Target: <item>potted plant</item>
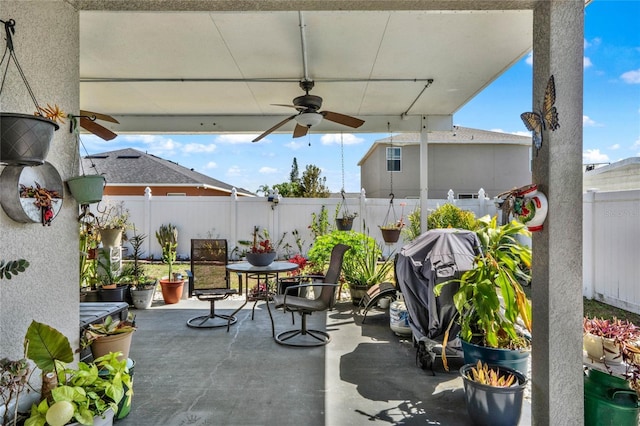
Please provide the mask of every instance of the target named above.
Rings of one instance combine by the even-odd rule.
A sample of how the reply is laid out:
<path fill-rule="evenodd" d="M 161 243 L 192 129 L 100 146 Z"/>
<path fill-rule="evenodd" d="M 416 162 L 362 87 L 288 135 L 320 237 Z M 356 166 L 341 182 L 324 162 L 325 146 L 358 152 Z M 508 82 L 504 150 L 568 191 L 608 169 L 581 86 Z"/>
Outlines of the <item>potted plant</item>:
<path fill-rule="evenodd" d="M 348 208 L 346 201 L 344 189 L 341 191 L 342 199 L 343 201 L 336 206 L 336 226 L 338 230 L 343 231 L 348 231 L 352 229 L 354 219 L 357 217 L 357 212 L 351 212 Z"/>
<path fill-rule="evenodd" d="M 401 232 L 405 225 L 403 217 L 403 213 L 404 207 L 407 203 L 400 203 L 402 210 L 400 216 L 400 218 L 396 220 L 396 216 L 395 211 L 393 205 L 393 201 L 394 197 L 392 193 L 388 211 L 384 220 L 384 224 L 379 227 L 381 231 L 385 243 L 389 244 L 396 243 L 399 239 Z"/>
<path fill-rule="evenodd" d="M 105 302 L 123 302 L 125 299 L 125 293 L 129 287 L 126 281 L 126 276 L 121 268 L 117 268 L 111 260 L 110 251 L 104 249 L 99 251 L 97 263 L 98 273 L 97 278 L 99 287 L 98 292 L 99 300 Z"/>
<path fill-rule="evenodd" d="M 276 257 L 276 252 L 270 240 L 268 231 L 264 228 L 261 234 L 258 226 L 254 226 L 253 235 L 253 241 L 249 250 L 245 255 L 248 262 L 254 266 L 266 266 L 272 263 Z"/>
<path fill-rule="evenodd" d="M 124 206 L 124 202 L 121 202 L 116 204 L 108 205 L 102 213 L 101 216 L 98 220 L 100 236 L 102 244 L 105 249 L 109 249 L 122 246 L 121 245 L 123 233 L 128 226 L 129 212 Z"/>
<path fill-rule="evenodd" d="M 621 320 L 614 317 L 613 319 L 592 318 L 584 317 L 583 322 L 583 345 L 588 357 L 596 361 L 601 362 L 619 364 L 623 362 L 623 351 L 626 346 L 633 345 L 640 337 L 640 329 L 628 320 Z"/>
<path fill-rule="evenodd" d="M 525 387 L 528 380 L 523 373 L 508 367 L 488 365 L 478 360 L 477 364 L 467 364 L 460 368 L 460 372 L 464 383 L 466 404 L 469 415 L 473 420 L 474 424 L 484 426 L 508 426 L 517 425 L 520 419 Z"/>
<path fill-rule="evenodd" d="M 460 285 L 454 296 L 454 303 L 458 313 L 457 320 L 460 326 L 460 335 L 466 363 L 474 364 L 479 359 L 489 363 L 502 365 L 526 372 L 530 353 L 531 305 L 521 286 L 521 282 L 527 282 L 531 279 L 528 273 L 531 263 L 531 249 L 519 242 L 516 236 L 529 234 L 524 225 L 515 221 L 499 226 L 496 217 L 485 216 L 479 220 L 479 227 L 476 231 L 481 247 L 481 252 L 474 258 L 474 268 L 464 272 L 460 279 L 450 280 L 435 286 L 434 291 L 436 295 L 440 294 L 444 286 L 456 283 Z M 447 334 L 442 345 L 446 345 L 448 338 Z M 446 368 L 446 357 L 442 358 Z"/>
<path fill-rule="evenodd" d="M 163 298 L 166 304 L 174 304 L 179 302 L 183 292 L 184 280 L 181 274 L 173 272 L 173 265 L 176 260 L 177 255 L 178 237 L 178 231 L 176 227 L 170 223 L 166 225 L 162 225 L 156 233 L 156 238 L 162 249 L 162 261 L 168 265 L 168 276 L 161 278 L 160 282 Z"/>
<path fill-rule="evenodd" d="M 151 305 L 154 295 L 157 282 L 155 278 L 148 277 L 145 273 L 144 268 L 140 261 L 143 254 L 142 245 L 147 236 L 144 234 L 136 234 L 134 227 L 134 236 L 128 239 L 132 249 L 133 264 L 128 275 L 131 280 L 130 291 L 133 304 L 137 309 L 148 309 Z"/>
<path fill-rule="evenodd" d="M 81 344 L 82 348 L 90 347 L 94 360 L 111 352 L 121 352 L 120 358 L 126 360 L 128 356 L 133 334 L 136 329 L 133 319 L 130 314 L 126 321 L 114 320 L 111 316 L 107 316 L 102 323 L 90 324 L 83 332 Z"/>
<path fill-rule="evenodd" d="M 39 402 L 32 405 L 29 418 L 24 421 L 24 426 L 63 425 L 111 425 L 114 414 L 118 411 L 118 403 L 126 396 L 132 396 L 132 385 L 126 361 L 119 361 L 116 354 L 109 354 L 89 364 L 79 362 L 76 369 L 69 368 L 65 365 L 73 361 L 73 352 L 67 338 L 57 330 L 45 324 L 32 321 L 25 336 L 25 357 L 32 361 L 42 372 L 42 384 Z M 19 419 L 15 416 L 12 424 L 16 425 Z M 16 378 L 22 371 L 16 370 Z"/>
<path fill-rule="evenodd" d="M 391 257 L 381 260 L 382 251 L 371 237 L 362 239 L 359 246 L 360 250 L 353 256 L 349 256 L 343 263 L 342 269 L 344 278 L 348 284 L 353 305 L 358 305 L 370 288 L 375 285 L 387 281 L 389 276 L 392 272 L 394 264 Z"/>

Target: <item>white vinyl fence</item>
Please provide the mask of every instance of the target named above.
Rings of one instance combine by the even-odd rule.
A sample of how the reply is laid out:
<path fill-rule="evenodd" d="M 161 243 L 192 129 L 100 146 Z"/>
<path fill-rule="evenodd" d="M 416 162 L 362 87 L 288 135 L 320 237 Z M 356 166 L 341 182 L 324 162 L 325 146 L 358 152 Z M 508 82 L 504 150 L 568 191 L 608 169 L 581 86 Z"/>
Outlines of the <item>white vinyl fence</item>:
<path fill-rule="evenodd" d="M 640 190 L 625 191 L 597 192 L 591 191 L 584 193 L 583 230 L 583 293 L 587 298 L 594 299 L 640 314 Z"/>
<path fill-rule="evenodd" d="M 274 242 L 284 237 L 277 254 L 281 257 L 299 253 L 293 233 L 297 231 L 303 243 L 302 254 L 306 254 L 313 242 L 310 227 L 314 212 L 318 217 L 324 205 L 330 225 L 335 228 L 336 209 L 341 202 L 342 198 L 281 198 L 276 205 L 265 197 L 245 197 L 155 196 L 149 194 L 144 196 L 106 196 L 97 207 L 100 211 L 107 206 L 121 204 L 129 211 L 130 221 L 136 228 L 136 232 L 147 235 L 146 244 L 143 248 L 147 256 L 157 259 L 161 257 L 161 249 L 156 240 L 155 233 L 161 225 L 171 223 L 178 228 L 178 258 L 189 258 L 190 238 L 227 238 L 230 251 L 239 246 L 238 241 L 251 240 L 254 225 L 267 230 Z M 401 218 L 408 224 L 407 215 L 419 205 L 419 199 L 395 199 L 390 213 L 390 200 L 366 198 L 364 194 L 357 198 L 346 198 L 348 211 L 358 213 L 352 229 L 369 234 L 376 239 L 384 249 L 385 256 L 397 250 L 405 243 L 401 237 L 397 244 L 385 246 L 379 227 L 386 219 L 390 222 Z M 448 200 L 428 200 L 428 209 L 434 209 L 447 202 L 453 202 L 462 209 L 473 211 L 478 217 L 496 213 L 496 208 L 491 200 L 485 197 L 481 189 L 478 199 L 466 199 L 454 200 L 452 194 Z M 97 205 L 91 205 L 94 213 Z"/>
<path fill-rule="evenodd" d="M 267 229 L 274 241 L 284 238 L 278 254 L 282 257 L 299 253 L 292 231 L 297 230 L 303 243 L 302 254 L 306 254 L 313 242 L 310 228 L 313 213 L 319 215 L 323 205 L 327 210 L 329 223 L 333 225 L 340 198 L 281 198 L 277 204 L 268 201 L 266 197 L 211 197 L 149 196 L 105 196 L 99 207 L 123 202 L 138 232 L 148 235 L 144 249 L 147 255 L 157 259 L 161 257 L 161 251 L 154 234 L 161 224 L 173 223 L 179 229 L 178 256 L 183 259 L 188 258 L 191 238 L 227 238 L 231 251 L 242 240 L 250 240 L 254 226 Z M 606 192 L 588 192 L 583 195 L 583 295 L 640 314 L 640 190 Z M 371 199 L 362 194 L 359 198 L 347 198 L 348 210 L 358 213 L 352 229 L 366 233 L 375 238 L 384 249 L 385 256 L 398 251 L 405 243 L 402 238 L 396 244 L 385 245 L 378 227 L 383 223 L 389 210 L 389 199 Z M 480 190 L 478 198 L 454 200 L 451 191 L 449 199 L 428 200 L 428 208 L 432 209 L 451 201 L 463 209 L 473 211 L 478 217 L 497 214 L 493 201 L 484 196 L 484 191 Z M 398 220 L 401 214 L 407 224 L 407 215 L 419 205 L 418 199 L 395 199 L 393 205 Z"/>

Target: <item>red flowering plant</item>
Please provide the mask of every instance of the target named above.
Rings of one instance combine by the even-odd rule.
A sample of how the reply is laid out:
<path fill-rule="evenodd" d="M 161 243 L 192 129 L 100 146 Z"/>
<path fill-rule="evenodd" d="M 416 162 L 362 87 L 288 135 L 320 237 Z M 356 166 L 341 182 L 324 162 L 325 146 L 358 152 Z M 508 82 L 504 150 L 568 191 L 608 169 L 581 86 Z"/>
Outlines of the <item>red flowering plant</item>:
<path fill-rule="evenodd" d="M 289 275 L 294 276 L 299 275 L 301 271 L 307 264 L 307 259 L 299 254 L 296 254 L 296 255 L 289 259 L 288 260 L 289 262 L 297 264 L 299 268 L 296 270 L 289 273 Z"/>
<path fill-rule="evenodd" d="M 261 234 L 258 226 L 254 226 L 253 238 L 253 242 L 249 252 L 254 253 L 270 253 L 275 251 L 275 250 L 270 240 L 268 231 L 264 228 Z"/>

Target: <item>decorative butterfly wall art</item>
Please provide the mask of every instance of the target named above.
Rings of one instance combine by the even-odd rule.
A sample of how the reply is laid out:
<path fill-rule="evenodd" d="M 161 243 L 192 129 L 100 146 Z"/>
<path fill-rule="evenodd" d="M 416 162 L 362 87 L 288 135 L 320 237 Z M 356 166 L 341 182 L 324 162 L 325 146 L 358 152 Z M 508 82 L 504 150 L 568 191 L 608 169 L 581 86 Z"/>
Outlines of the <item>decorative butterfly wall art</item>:
<path fill-rule="evenodd" d="M 551 75 L 548 82 L 541 111 L 537 112 L 525 112 L 521 114 L 521 118 L 529 131 L 533 132 L 533 141 L 536 148 L 536 152 L 541 148 L 543 138 L 542 131 L 547 129 L 554 131 L 560 127 L 556 107 L 554 106 L 556 98 L 554 76 Z"/>

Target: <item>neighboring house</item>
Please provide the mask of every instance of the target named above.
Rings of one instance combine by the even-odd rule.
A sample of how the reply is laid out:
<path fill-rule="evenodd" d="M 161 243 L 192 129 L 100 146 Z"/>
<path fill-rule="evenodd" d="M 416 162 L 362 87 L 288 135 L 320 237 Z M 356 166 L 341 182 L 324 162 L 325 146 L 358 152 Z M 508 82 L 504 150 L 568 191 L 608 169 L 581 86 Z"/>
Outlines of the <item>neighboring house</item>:
<path fill-rule="evenodd" d="M 592 169 L 585 172 L 583 179 L 583 189 L 586 191 L 590 189 L 596 189 L 601 191 L 634 190 L 640 189 L 640 157 L 632 157 L 617 162 Z"/>
<path fill-rule="evenodd" d="M 456 198 L 467 198 L 476 197 L 479 189 L 483 188 L 488 197 L 493 197 L 502 192 L 531 183 L 531 137 L 454 126 L 453 131 L 433 131 L 428 134 L 428 197 L 434 199 L 447 198 L 448 190 L 453 189 Z M 375 142 L 358 164 L 361 168 L 361 187 L 365 189 L 367 197 L 380 198 L 388 197 L 391 189 L 391 179 L 395 198 L 420 197 L 420 133 L 402 133 Z"/>
<path fill-rule="evenodd" d="M 125 149 L 90 155 L 83 158 L 82 163 L 83 168 L 87 174 L 93 173 L 93 164 L 98 174 L 103 174 L 106 180 L 105 195 L 144 195 L 147 187 L 151 188 L 151 194 L 158 196 L 177 195 L 200 196 L 229 196 L 232 192 L 233 186 L 210 177 L 165 159 L 133 149 Z M 238 196 L 254 196 L 256 195 L 242 188 L 236 188 Z"/>

